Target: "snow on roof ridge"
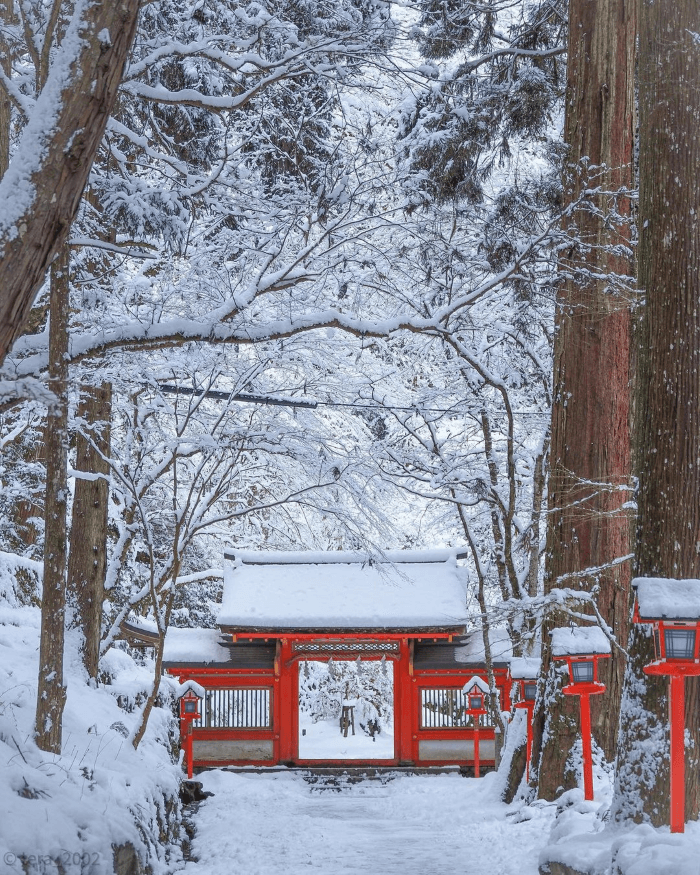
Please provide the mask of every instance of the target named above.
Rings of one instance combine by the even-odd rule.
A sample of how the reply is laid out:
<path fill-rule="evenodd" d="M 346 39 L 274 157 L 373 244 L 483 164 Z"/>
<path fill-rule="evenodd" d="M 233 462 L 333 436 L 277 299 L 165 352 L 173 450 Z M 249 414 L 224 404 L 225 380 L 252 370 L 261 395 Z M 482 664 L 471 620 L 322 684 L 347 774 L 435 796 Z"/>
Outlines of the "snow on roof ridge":
<path fill-rule="evenodd" d="M 184 663 L 188 662 L 207 663 L 222 663 L 229 660 L 230 654 L 228 648 L 219 644 L 224 637 L 219 629 L 213 628 L 191 627 L 176 627 L 170 626 L 167 631 L 165 641 L 163 658 L 165 663 Z"/>
<path fill-rule="evenodd" d="M 441 548 L 421 550 L 388 550 L 378 554 L 372 554 L 366 551 L 268 551 L 240 550 L 229 548 L 224 551 L 224 559 L 247 564 L 269 564 L 273 565 L 304 564 L 314 565 L 323 564 L 397 564 L 409 563 L 413 564 L 445 562 L 459 558 L 464 554 L 456 548 Z"/>
<path fill-rule="evenodd" d="M 466 620 L 466 591 L 468 572 L 457 565 L 454 551 L 423 551 L 416 562 L 417 553 L 405 551 L 402 562 L 368 562 L 366 554 L 344 553 L 281 554 L 298 561 L 280 562 L 277 554 L 266 554 L 272 561 L 260 562 L 261 554 L 252 554 L 253 562 L 242 562 L 239 557 L 226 563 L 222 601 L 217 621 L 220 626 L 255 629 L 353 629 L 464 628 Z"/>

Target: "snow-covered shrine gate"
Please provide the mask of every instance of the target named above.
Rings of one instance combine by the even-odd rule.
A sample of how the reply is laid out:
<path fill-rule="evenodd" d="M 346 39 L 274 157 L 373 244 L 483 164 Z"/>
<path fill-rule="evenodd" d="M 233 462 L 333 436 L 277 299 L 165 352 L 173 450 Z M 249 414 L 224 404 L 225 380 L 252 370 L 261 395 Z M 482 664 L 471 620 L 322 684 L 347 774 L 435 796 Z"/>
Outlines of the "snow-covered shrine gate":
<path fill-rule="evenodd" d="M 364 555 L 341 553 L 227 553 L 224 592 L 217 630 L 170 629 L 166 638 L 165 669 L 181 681 L 193 680 L 205 689 L 200 718 L 193 723 L 193 767 L 230 765 L 287 765 L 353 764 L 430 766 L 474 763 L 474 730 L 464 716 L 462 687 L 474 674 L 486 678 L 480 630 L 465 634 L 465 571 L 458 566 L 454 553 L 443 551 L 408 551 L 388 555 L 386 563 L 370 565 Z M 390 759 L 302 759 L 299 755 L 299 668 L 302 661 L 355 660 L 391 660 L 394 665 L 394 756 Z M 507 647 L 500 641 L 495 643 L 494 671 L 502 710 L 510 709 Z M 480 761 L 487 766 L 495 762 L 494 727 L 487 716 L 480 724 Z"/>

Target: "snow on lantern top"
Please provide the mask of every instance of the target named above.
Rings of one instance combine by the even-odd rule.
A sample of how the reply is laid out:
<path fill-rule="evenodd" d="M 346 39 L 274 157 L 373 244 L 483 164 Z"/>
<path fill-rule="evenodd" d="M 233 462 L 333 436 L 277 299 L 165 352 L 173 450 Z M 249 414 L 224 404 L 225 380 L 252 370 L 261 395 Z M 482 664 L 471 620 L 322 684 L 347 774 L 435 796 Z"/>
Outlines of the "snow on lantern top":
<path fill-rule="evenodd" d="M 467 704 L 466 713 L 472 715 L 477 715 L 486 712 L 486 697 L 490 692 L 489 686 L 479 676 L 475 675 L 463 686 L 463 692 L 467 697 Z"/>
<path fill-rule="evenodd" d="M 607 655 L 611 653 L 611 647 L 610 640 L 599 626 L 582 627 L 556 628 L 551 632 L 552 642 L 552 657 L 557 658 L 564 658 L 570 656 Z"/>
<path fill-rule="evenodd" d="M 203 699 L 205 696 L 205 689 L 197 682 L 191 679 L 186 679 L 179 687 L 176 694 L 179 698 L 183 697 L 186 695 L 198 697 Z"/>
<path fill-rule="evenodd" d="M 541 659 L 537 657 L 526 658 L 522 657 L 513 657 L 510 662 L 510 672 L 512 680 L 528 680 L 535 679 L 539 676 L 541 665 Z"/>
<path fill-rule="evenodd" d="M 640 622 L 665 619 L 678 620 L 700 620 L 700 579 L 634 578 L 632 585 L 636 591 L 638 617 Z"/>
<path fill-rule="evenodd" d="M 242 630 L 261 631 L 276 629 L 301 630 L 350 629 L 356 630 L 393 629 L 438 629 L 462 632 L 465 624 L 467 571 L 457 565 L 457 553 L 447 550 L 393 552 L 385 554 L 379 562 L 371 561 L 366 554 L 343 552 L 226 552 L 225 559 L 223 599 L 217 622 L 226 631 Z"/>
<path fill-rule="evenodd" d="M 490 694 L 490 689 L 488 684 L 483 679 L 476 675 L 475 675 L 468 681 L 467 681 L 463 687 L 463 692 L 466 694 L 481 692 L 485 694 Z"/>

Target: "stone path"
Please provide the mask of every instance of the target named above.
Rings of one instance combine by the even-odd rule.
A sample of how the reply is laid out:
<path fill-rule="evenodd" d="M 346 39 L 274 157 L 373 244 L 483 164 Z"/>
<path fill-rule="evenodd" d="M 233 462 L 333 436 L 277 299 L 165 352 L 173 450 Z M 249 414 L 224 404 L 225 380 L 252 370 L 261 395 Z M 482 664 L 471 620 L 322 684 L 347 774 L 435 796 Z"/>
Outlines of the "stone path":
<path fill-rule="evenodd" d="M 463 875 L 536 875 L 539 849 L 546 843 L 552 816 L 551 805 L 527 810 L 527 816 L 496 801 L 491 776 L 478 781 L 453 774 L 435 776 L 401 776 L 386 782 L 308 784 L 298 773 L 250 774 L 213 771 L 201 774 L 205 789 L 216 794 L 202 803 L 194 818 L 197 830 L 192 849 L 199 862 L 186 864 L 185 875 L 299 875 L 321 871 L 329 875 L 435 875 L 454 872 Z"/>

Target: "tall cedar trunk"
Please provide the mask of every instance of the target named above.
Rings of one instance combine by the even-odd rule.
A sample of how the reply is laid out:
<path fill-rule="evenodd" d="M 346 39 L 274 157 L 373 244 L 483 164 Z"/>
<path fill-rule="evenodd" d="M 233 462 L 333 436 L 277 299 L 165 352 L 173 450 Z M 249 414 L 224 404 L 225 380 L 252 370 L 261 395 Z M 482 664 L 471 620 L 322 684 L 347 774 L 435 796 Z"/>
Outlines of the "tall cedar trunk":
<path fill-rule="evenodd" d="M 65 246 L 51 267 L 49 349 L 49 387 L 57 400 L 48 412 L 45 438 L 46 460 L 45 537 L 41 630 L 36 718 L 36 743 L 43 751 L 61 753 L 62 716 L 65 703 L 65 690 L 63 678 L 64 635 L 65 631 L 67 527 L 66 523 L 67 493 L 68 411 L 67 387 L 68 367 L 67 363 L 69 300 L 69 249 Z"/>
<path fill-rule="evenodd" d="M 78 613 L 77 621 L 83 632 L 83 663 L 90 677 L 97 679 L 100 646 L 102 610 L 106 569 L 106 554 L 109 484 L 109 464 L 105 460 L 110 454 L 110 427 L 112 392 L 111 384 L 107 383 L 97 387 L 83 386 L 76 416 L 84 419 L 91 427 L 90 441 L 79 432 L 76 441 L 76 470 L 104 476 L 97 479 L 76 478 L 72 514 L 70 550 L 68 562 L 68 591 L 75 596 Z"/>
<path fill-rule="evenodd" d="M 11 101 L 5 90 L 0 85 L 0 178 L 4 175 L 9 164 L 10 144 L 11 107 Z M 10 48 L 5 37 L 4 28 L 0 26 L 0 64 L 5 75 L 9 77 L 11 70 L 11 57 Z M 13 6 L 13 0 L 0 0 L 0 25 L 10 25 L 16 23 Z"/>
<path fill-rule="evenodd" d="M 700 266 L 700 143 L 697 132 L 700 109 L 700 5 L 696 0 L 676 0 L 662 3 L 642 0 L 640 9 L 639 68 L 640 162 L 640 215 L 639 284 L 646 298 L 639 351 L 637 457 L 639 484 L 636 571 L 637 575 L 700 579 L 700 314 L 698 305 Z M 656 825 L 669 822 L 669 801 L 667 689 L 665 680 L 648 678 L 641 669 L 654 658 L 648 627 L 634 627 L 629 639 L 630 656 L 621 716 L 619 762 L 614 808 L 618 819 L 649 819 Z M 698 817 L 700 720 L 697 679 L 686 680 L 686 817 Z"/>
<path fill-rule="evenodd" d="M 14 501 L 12 511 L 12 524 L 17 535 L 26 547 L 36 544 L 38 533 L 35 527 L 29 523 L 30 519 L 41 516 L 43 511 L 31 497 Z M 8 169 L 10 156 L 10 140 L 12 116 L 12 103 L 6 91 L 0 84 L 0 179 Z M 13 0 L 0 0 L 0 26 L 0 43 L 0 65 L 7 78 L 11 76 L 12 58 L 11 49 L 5 35 L 5 28 L 18 23 Z M 43 454 L 44 450 L 42 445 L 40 448 L 31 448 L 27 450 L 25 458 L 28 463 L 44 461 Z M 32 325 L 33 330 L 38 330 L 38 325 Z"/>
<path fill-rule="evenodd" d="M 57 56 L 58 62 L 72 51 L 76 53 L 67 71 L 62 71 L 58 81 L 62 86 L 59 102 L 40 97 L 37 110 L 56 117 L 45 121 L 46 129 L 28 126 L 26 133 L 31 142 L 19 144 L 17 164 L 12 163 L 6 177 L 6 188 L 0 182 L 0 202 L 7 198 L 8 208 L 21 203 L 21 210 L 0 228 L 0 365 L 14 341 L 22 332 L 35 296 L 44 280 L 47 268 L 66 240 L 116 95 L 135 32 L 140 0 L 102 0 L 84 5 L 79 30 L 80 42 L 68 40 Z M 22 162 L 34 154 L 40 155 L 38 168 L 25 172 Z M 11 195 L 20 186 L 32 195 L 23 201 L 13 201 Z M 35 126 L 44 121 L 35 114 Z"/>
<path fill-rule="evenodd" d="M 631 274 L 631 262 L 627 256 L 615 256 L 599 248 L 629 241 L 627 222 L 607 221 L 591 212 L 578 211 L 571 230 L 578 240 L 564 259 L 563 269 L 570 278 L 563 282 L 557 303 L 549 504 L 545 590 L 560 586 L 590 590 L 597 586 L 600 612 L 622 642 L 627 638 L 630 571 L 627 564 L 593 572 L 630 552 L 630 523 L 622 505 L 631 496 L 624 490 L 630 483 L 630 346 L 631 320 L 628 296 L 611 291 L 606 281 L 584 278 L 588 268 L 599 274 Z M 591 183 L 612 190 L 633 188 L 635 3 L 631 0 L 573 0 L 570 4 L 565 140 L 569 148 L 565 187 L 566 202 L 573 203 Z M 566 773 L 566 761 L 578 734 L 578 710 L 573 698 L 561 696 L 561 672 L 552 669 L 546 644 L 552 621 L 544 628 L 544 663 L 547 709 L 536 714 L 534 755 L 540 796 L 549 799 L 575 784 L 576 775 Z M 593 715 L 595 736 L 610 758 L 614 754 L 624 663 L 617 653 L 601 674 L 609 690 L 604 702 L 595 702 Z M 584 165 L 609 168 L 591 182 Z M 623 214 L 629 214 L 630 202 L 624 198 L 617 204 Z"/>

